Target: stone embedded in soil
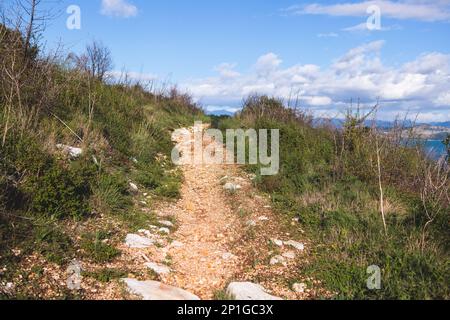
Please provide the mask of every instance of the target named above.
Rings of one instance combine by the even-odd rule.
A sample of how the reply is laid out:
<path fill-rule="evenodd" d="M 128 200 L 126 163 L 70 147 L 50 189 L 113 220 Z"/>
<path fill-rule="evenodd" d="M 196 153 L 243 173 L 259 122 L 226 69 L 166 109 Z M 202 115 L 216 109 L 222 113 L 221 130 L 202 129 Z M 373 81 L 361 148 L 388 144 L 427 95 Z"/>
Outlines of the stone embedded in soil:
<path fill-rule="evenodd" d="M 129 183 L 130 189 L 134 192 L 138 192 L 139 190 L 137 185 L 131 182 Z"/>
<path fill-rule="evenodd" d="M 307 285 L 303 283 L 295 283 L 292 287 L 293 291 L 297 293 L 304 293 L 306 288 L 307 288 Z"/>
<path fill-rule="evenodd" d="M 184 246 L 184 244 L 178 241 L 173 241 L 170 245 L 171 248 L 180 248 Z"/>
<path fill-rule="evenodd" d="M 154 241 L 148 238 L 144 237 L 134 234 L 128 234 L 126 237 L 125 243 L 128 247 L 133 248 L 147 248 L 153 245 Z"/>
<path fill-rule="evenodd" d="M 149 238 L 153 237 L 153 234 L 148 230 L 144 229 L 140 229 L 139 231 L 138 229 L 138 233 L 142 234 Z"/>
<path fill-rule="evenodd" d="M 260 285 L 249 282 L 232 282 L 228 287 L 226 293 L 230 296 L 237 300 L 282 300 L 281 298 L 273 296 L 267 293 L 265 289 Z"/>
<path fill-rule="evenodd" d="M 122 279 L 127 286 L 129 292 L 136 295 L 141 296 L 143 300 L 152 301 L 157 301 L 161 300 L 165 301 L 172 300 L 178 301 L 187 300 L 200 300 L 200 298 L 193 294 L 189 292 L 182 289 L 166 285 L 159 282 L 153 281 L 140 281 L 133 279 L 128 278 Z"/>
<path fill-rule="evenodd" d="M 282 256 L 278 255 L 276 256 L 272 258 L 271 257 L 270 263 L 271 265 L 275 265 L 280 264 L 286 265 L 286 259 Z"/>
<path fill-rule="evenodd" d="M 276 245 L 280 247 L 284 246 L 283 245 L 283 241 L 276 239 L 271 239 L 271 242 Z"/>
<path fill-rule="evenodd" d="M 162 220 L 164 221 L 160 221 L 158 222 L 159 224 L 164 226 L 167 227 L 171 228 L 175 226 L 174 225 L 171 221 Z"/>
<path fill-rule="evenodd" d="M 258 218 L 260 221 L 268 221 L 269 219 L 269 218 L 265 216 L 262 216 Z"/>
<path fill-rule="evenodd" d="M 65 153 L 69 155 L 70 157 L 74 159 L 80 157 L 83 153 L 83 149 L 69 146 L 61 144 L 57 144 L 56 147 L 61 150 Z"/>
<path fill-rule="evenodd" d="M 304 249 L 304 244 L 302 243 L 297 242 L 292 240 L 289 241 L 284 243 L 287 245 L 293 247 L 298 250 L 300 251 L 304 251 L 305 247 Z"/>
<path fill-rule="evenodd" d="M 151 262 L 145 264 L 148 268 L 152 270 L 159 275 L 169 274 L 171 271 L 171 269 L 167 266 Z"/>
<path fill-rule="evenodd" d="M 224 189 L 227 191 L 231 192 L 235 192 L 241 189 L 242 187 L 239 185 L 231 183 L 227 183 L 224 185 Z"/>
<path fill-rule="evenodd" d="M 282 256 L 288 259 L 295 259 L 296 255 L 293 251 L 289 251 L 284 253 L 283 252 Z"/>
<path fill-rule="evenodd" d="M 157 231 L 161 232 L 159 233 L 170 234 L 170 229 L 164 227 L 162 228 L 161 228 Z"/>
<path fill-rule="evenodd" d="M 236 256 L 231 253 L 225 253 L 222 255 L 222 259 L 225 260 L 230 260 L 236 258 Z"/>
<path fill-rule="evenodd" d="M 256 227 L 257 223 L 253 220 L 249 220 L 247 223 L 247 226 L 250 227 Z"/>
<path fill-rule="evenodd" d="M 4 283 L 0 284 L 0 290 L 7 294 L 12 294 L 14 292 L 15 288 L 15 284 L 11 282 L 7 282 L 9 283 Z"/>

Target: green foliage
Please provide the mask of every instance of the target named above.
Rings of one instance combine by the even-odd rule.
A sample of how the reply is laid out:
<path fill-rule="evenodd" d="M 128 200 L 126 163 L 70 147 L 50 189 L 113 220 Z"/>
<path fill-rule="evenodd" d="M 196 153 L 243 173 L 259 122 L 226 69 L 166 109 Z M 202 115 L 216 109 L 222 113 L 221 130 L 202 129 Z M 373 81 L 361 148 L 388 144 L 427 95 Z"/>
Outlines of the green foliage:
<path fill-rule="evenodd" d="M 162 197 L 176 199 L 180 198 L 181 194 L 180 193 L 181 184 L 177 181 L 168 181 L 167 183 L 162 185 L 155 190 L 157 195 Z"/>
<path fill-rule="evenodd" d="M 251 97 L 245 104 L 241 114 L 233 118 L 216 119 L 214 126 L 223 130 L 230 128 L 280 129 L 280 171 L 277 176 L 259 177 L 260 165 L 246 167 L 258 176 L 254 181 L 257 187 L 270 194 L 275 207 L 289 218 L 296 217 L 312 242 L 312 259 L 303 271 L 314 278 L 318 279 L 340 299 L 444 299 L 450 298 L 448 263 L 448 214 L 439 215 L 431 225 L 428 236 L 428 244 L 423 251 L 420 245 L 423 226 L 427 222 L 417 183 L 421 174 L 419 170 L 422 159 L 415 150 L 404 147 L 400 142 L 384 140 L 362 124 L 359 116 L 349 116 L 342 131 L 324 126 L 313 126 L 306 116 L 300 112 L 284 108 L 281 101 L 266 97 Z M 388 236 L 384 235 L 379 208 L 379 192 L 375 139 L 379 139 L 385 197 L 387 211 Z M 378 265 L 382 270 L 382 289 L 373 291 L 367 289 L 366 283 L 369 276 L 365 270 L 372 265 Z"/>
<path fill-rule="evenodd" d="M 111 261 L 121 254 L 120 250 L 111 245 L 104 242 L 107 238 L 107 233 L 101 232 L 97 232 L 92 234 L 85 234 L 82 239 L 81 243 L 81 247 L 84 252 L 86 257 L 91 260 L 98 263 L 103 263 Z"/>
<path fill-rule="evenodd" d="M 129 274 L 125 271 L 116 269 L 110 269 L 106 268 L 104 269 L 103 269 L 91 272 L 84 272 L 83 271 L 82 276 L 92 278 L 100 282 L 104 283 L 108 283 L 116 279 L 118 279 L 126 277 Z"/>
<path fill-rule="evenodd" d="M 78 256 L 80 252 L 92 262 L 103 263 L 112 260 L 121 253 L 108 242 L 104 242 L 106 234 L 86 234 L 81 241 L 81 251 L 72 250 L 78 242 L 80 229 L 67 227 L 76 220 L 89 230 L 92 224 L 110 222 L 122 232 L 136 231 L 157 222 L 155 216 L 133 205 L 139 200 L 137 195 L 129 193 L 129 180 L 138 183 L 140 189 L 148 189 L 148 193 L 161 197 L 178 198 L 181 178 L 169 161 L 172 148 L 171 132 L 179 127 L 192 125 L 195 119 L 209 120 L 187 94 L 181 94 L 175 89 L 165 93 L 150 93 L 141 86 L 127 83 L 110 84 L 91 77 L 73 63 L 73 57 L 62 59 L 38 54 L 40 48 L 32 47 L 25 54 L 23 37 L 19 32 L 11 30 L 0 24 L 0 65 L 6 66 L 0 70 L 0 85 L 4 90 L 0 92 L 0 130 L 2 137 L 0 144 L 0 266 L 7 266 L 8 274 L 1 274 L 7 279 L 13 279 L 24 258 L 35 253 L 42 254 L 48 261 L 63 264 L 72 258 L 83 258 Z M 83 148 L 83 158 L 75 160 L 70 159 L 55 149 L 58 143 Z M 114 270 L 103 270 L 91 275 L 101 281 L 108 281 L 120 275 Z M 35 287 L 24 291 L 24 297 L 35 297 Z M 9 78 L 14 78 L 21 85 L 17 87 Z M 18 287 L 17 298 L 22 296 Z M 20 255 L 13 254 L 20 251 Z"/>
<path fill-rule="evenodd" d="M 100 175 L 98 183 L 93 192 L 94 204 L 96 210 L 105 213 L 111 213 L 115 214 L 121 211 L 130 208 L 132 204 L 128 190 L 128 184 L 122 173 L 111 174 L 105 173 Z"/>
<path fill-rule="evenodd" d="M 31 239 L 32 243 L 29 243 L 30 248 L 37 245 L 38 250 L 49 262 L 53 262 L 61 265 L 68 262 L 74 253 L 73 244 L 72 240 L 59 228 L 54 225 L 52 226 L 40 226 L 36 229 L 34 239 Z"/>
<path fill-rule="evenodd" d="M 34 178 L 31 183 L 30 194 L 32 191 L 32 200 L 31 209 L 36 213 L 60 219 L 68 217 L 73 218 L 80 218 L 89 214 L 89 207 L 87 201 L 92 193 L 90 184 L 93 174 L 92 168 L 73 165 L 69 170 L 56 165 L 55 165 L 40 176 Z"/>
<path fill-rule="evenodd" d="M 164 178 L 164 171 L 161 167 L 154 164 L 150 165 L 139 165 L 138 170 L 135 175 L 135 181 L 141 185 L 148 189 L 153 190 L 161 186 Z"/>

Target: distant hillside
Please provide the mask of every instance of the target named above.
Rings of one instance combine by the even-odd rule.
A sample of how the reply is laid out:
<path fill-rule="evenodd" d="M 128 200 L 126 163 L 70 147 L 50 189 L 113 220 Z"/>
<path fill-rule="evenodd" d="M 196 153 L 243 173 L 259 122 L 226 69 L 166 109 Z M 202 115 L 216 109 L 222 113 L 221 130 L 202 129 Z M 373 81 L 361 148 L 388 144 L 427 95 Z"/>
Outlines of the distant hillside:
<path fill-rule="evenodd" d="M 230 117 L 235 115 L 235 113 L 225 110 L 214 110 L 216 111 L 206 112 L 207 115 L 218 116 L 230 116 Z"/>

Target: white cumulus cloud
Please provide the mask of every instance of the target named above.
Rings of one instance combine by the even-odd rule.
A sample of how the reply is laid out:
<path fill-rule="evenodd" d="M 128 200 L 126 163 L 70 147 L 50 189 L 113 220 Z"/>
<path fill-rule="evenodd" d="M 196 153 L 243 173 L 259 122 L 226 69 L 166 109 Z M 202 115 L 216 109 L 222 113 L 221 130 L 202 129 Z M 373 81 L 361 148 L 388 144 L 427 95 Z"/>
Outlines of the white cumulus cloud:
<path fill-rule="evenodd" d="M 415 0 L 393 1 L 381 0 L 379 1 L 369 1 L 351 2 L 335 4 L 323 4 L 315 3 L 302 6 L 293 6 L 284 11 L 299 15 L 319 15 L 340 16 L 363 17 L 367 16 L 367 9 L 374 4 L 380 7 L 382 16 L 395 19 L 404 20 L 411 19 L 415 20 L 432 22 L 437 21 L 450 21 L 450 6 L 449 1 L 419 1 Z"/>
<path fill-rule="evenodd" d="M 102 4 L 101 13 L 104 15 L 111 16 L 128 18 L 131 17 L 136 16 L 138 12 L 138 8 L 134 5 L 130 3 L 125 0 L 102 0 Z"/>
<path fill-rule="evenodd" d="M 283 67 L 281 58 L 274 53 L 268 53 L 256 59 L 256 63 L 246 73 L 234 71 L 235 65 L 224 64 L 221 68 L 216 68 L 219 75 L 207 78 L 194 79 L 184 82 L 181 86 L 193 94 L 198 101 L 207 105 L 238 107 L 245 96 L 256 93 L 276 96 L 286 99 L 299 97 L 302 106 L 312 110 L 335 112 L 346 107 L 351 99 L 361 101 L 362 106 L 369 106 L 379 99 L 385 116 L 390 117 L 408 112 L 424 114 L 423 119 L 430 118 L 450 120 L 450 55 L 436 52 L 425 53 L 402 65 L 395 67 L 384 65 L 382 59 L 382 48 L 386 45 L 384 41 L 374 41 L 351 49 L 345 54 L 337 58 L 325 69 L 313 64 L 299 64 Z M 226 78 L 229 71 L 232 78 Z"/>

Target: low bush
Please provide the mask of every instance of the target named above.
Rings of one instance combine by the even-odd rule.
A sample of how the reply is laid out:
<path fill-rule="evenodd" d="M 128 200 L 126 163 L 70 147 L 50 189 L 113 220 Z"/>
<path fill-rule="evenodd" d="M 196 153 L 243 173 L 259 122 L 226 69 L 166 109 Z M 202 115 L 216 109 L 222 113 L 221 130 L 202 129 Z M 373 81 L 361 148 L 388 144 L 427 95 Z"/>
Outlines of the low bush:
<path fill-rule="evenodd" d="M 374 129 L 365 126 L 358 116 L 350 113 L 342 129 L 312 124 L 309 117 L 300 111 L 285 108 L 280 100 L 264 97 L 252 97 L 244 103 L 243 111 L 234 118 L 217 118 L 213 125 L 222 130 L 230 128 L 280 129 L 280 171 L 277 176 L 259 177 L 260 166 L 246 166 L 248 170 L 258 175 L 254 181 L 257 187 L 270 194 L 275 208 L 284 214 L 290 223 L 293 217 L 299 218 L 301 227 L 312 241 L 310 262 L 302 272 L 322 281 L 324 286 L 334 293 L 335 299 L 449 299 L 448 244 L 449 206 L 444 197 L 433 197 L 424 202 L 420 199 L 424 180 L 437 178 L 432 173 L 424 174 L 423 168 L 434 168 L 417 150 L 407 148 L 396 136 L 380 137 Z M 387 225 L 387 236 L 384 232 L 380 211 L 380 196 L 377 165 L 377 142 L 380 147 L 382 179 L 385 196 L 384 202 Z M 380 266 L 382 273 L 382 290 L 369 290 L 366 283 L 369 276 L 366 271 L 370 265 Z M 426 244 L 423 243 L 424 225 L 430 220 L 425 213 L 426 204 L 429 216 L 434 216 L 433 211 L 440 210 L 431 223 L 426 233 Z M 443 187 L 450 191 L 448 183 Z"/>
<path fill-rule="evenodd" d="M 107 240 L 107 234 L 100 232 L 85 234 L 82 238 L 81 244 L 81 248 L 84 252 L 85 256 L 89 259 L 94 262 L 101 263 L 110 262 L 122 253 L 114 246 L 113 246 L 104 242 L 104 240 Z"/>

